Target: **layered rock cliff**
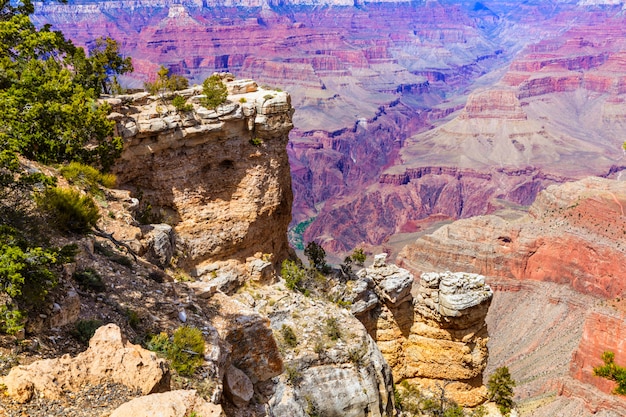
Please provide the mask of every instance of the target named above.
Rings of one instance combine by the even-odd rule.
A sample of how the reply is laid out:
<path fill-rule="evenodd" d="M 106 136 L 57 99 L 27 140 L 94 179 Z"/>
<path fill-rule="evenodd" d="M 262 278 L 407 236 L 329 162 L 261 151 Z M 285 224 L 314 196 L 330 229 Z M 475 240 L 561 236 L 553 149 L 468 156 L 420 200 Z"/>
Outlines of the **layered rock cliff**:
<path fill-rule="evenodd" d="M 399 264 L 417 272 L 435 270 L 464 270 L 489 276 L 548 281 L 569 285 L 581 292 L 606 297 L 621 296 L 626 289 L 626 283 L 620 278 L 626 271 L 626 248 L 623 244 L 626 225 L 623 210 L 626 200 L 623 182 L 592 177 L 580 181 L 549 187 L 541 193 L 525 215 L 510 214 L 475 217 L 443 226 L 435 232 L 404 248 L 399 257 Z"/>
<path fill-rule="evenodd" d="M 424 273 L 417 282 L 409 272 L 394 265 L 385 263 L 386 255 L 377 255 L 373 265 L 358 272 L 359 279 L 353 285 L 349 299 L 352 303 L 352 311 L 363 323 L 380 348 L 392 369 L 395 382 L 405 381 L 427 392 L 437 393 L 437 386 L 454 381 L 446 387 L 447 396 L 463 406 L 475 406 L 486 400 L 486 390 L 482 384 L 482 374 L 487 364 L 487 346 L 488 336 L 485 319 L 493 293 L 481 275 L 459 273 Z"/>
<path fill-rule="evenodd" d="M 174 228 L 179 265 L 199 277 L 217 269 L 215 262 L 234 260 L 242 263 L 256 254 L 273 254 L 275 264 L 286 258 L 289 249 L 285 234 L 291 218 L 291 185 L 286 148 L 293 110 L 288 93 L 261 89 L 251 80 L 227 81 L 230 93 L 228 102 L 211 111 L 197 104 L 201 89 L 190 89 L 179 93 L 195 106 L 193 111 L 179 112 L 165 99 L 142 95 L 109 99 L 114 111 L 110 117 L 115 120 L 125 143 L 121 158 L 114 167 L 120 187 L 129 189 L 139 201 L 139 209 L 150 222 L 166 222 Z"/>
<path fill-rule="evenodd" d="M 533 415 L 548 416 L 560 407 L 578 415 L 586 415 L 601 410 L 623 410 L 624 404 L 620 398 L 607 395 L 613 387 L 609 382 L 593 375 L 592 368 L 601 364 L 602 351 L 613 350 L 617 358 L 625 353 L 619 337 L 623 327 L 623 308 L 625 251 L 623 206 L 626 202 L 624 182 L 591 177 L 580 181 L 551 186 L 541 192 L 527 212 L 504 210 L 495 215 L 483 216 L 451 223 L 405 247 L 398 258 L 398 263 L 416 273 L 433 270 L 465 270 L 486 275 L 495 291 L 494 301 L 487 316 L 490 336 L 490 369 L 503 365 L 508 365 L 518 382 L 517 399 L 538 411 Z"/>

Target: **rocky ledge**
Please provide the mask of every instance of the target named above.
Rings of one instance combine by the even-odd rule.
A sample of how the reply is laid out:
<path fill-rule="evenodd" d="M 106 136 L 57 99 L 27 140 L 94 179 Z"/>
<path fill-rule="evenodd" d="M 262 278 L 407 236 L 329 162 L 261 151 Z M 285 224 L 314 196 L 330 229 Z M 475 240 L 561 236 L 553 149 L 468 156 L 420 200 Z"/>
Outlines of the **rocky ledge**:
<path fill-rule="evenodd" d="M 175 93 L 187 100 L 188 111 L 178 110 L 171 104 L 173 93 L 154 96 L 144 93 L 106 99 L 114 111 L 109 117 L 117 122 L 117 133 L 124 138 L 124 150 L 114 169 L 120 188 L 130 190 L 137 203 L 135 208 L 147 223 L 167 223 L 173 227 L 172 241 L 179 262 L 177 266 L 182 267 L 197 276 L 222 274 L 219 270 L 221 263 L 228 261 L 243 264 L 251 257 L 260 258 L 262 254 L 273 254 L 276 264 L 286 257 L 289 250 L 286 234 L 291 215 L 292 195 L 288 160 L 286 149 L 293 111 L 287 92 L 262 89 L 252 80 L 236 80 L 228 74 L 222 74 L 229 93 L 227 101 L 213 109 L 202 107 L 202 88 L 196 87 Z"/>

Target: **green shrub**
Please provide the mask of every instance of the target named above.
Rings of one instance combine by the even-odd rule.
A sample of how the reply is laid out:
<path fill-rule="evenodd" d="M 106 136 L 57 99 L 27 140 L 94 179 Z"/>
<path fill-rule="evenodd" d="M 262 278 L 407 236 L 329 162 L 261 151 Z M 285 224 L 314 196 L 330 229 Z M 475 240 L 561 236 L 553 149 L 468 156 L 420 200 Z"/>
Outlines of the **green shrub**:
<path fill-rule="evenodd" d="M 201 104 L 208 109 L 214 109 L 221 104 L 223 104 L 227 99 L 228 94 L 226 85 L 223 82 L 219 75 L 215 74 L 206 79 L 203 83 L 203 93 L 205 97 L 201 99 Z"/>
<path fill-rule="evenodd" d="M 162 332 L 157 335 L 154 335 L 150 337 L 146 345 L 147 349 L 156 352 L 161 353 L 165 355 L 168 349 L 171 344 L 169 337 L 166 332 Z"/>
<path fill-rule="evenodd" d="M 354 262 L 356 264 L 362 267 L 367 257 L 362 248 L 356 248 L 358 249 L 354 249 L 353 254 L 352 252 L 351 258 Z"/>
<path fill-rule="evenodd" d="M 256 137 L 249 139 L 249 143 L 254 146 L 259 146 L 263 144 L 263 140 L 257 137 Z"/>
<path fill-rule="evenodd" d="M 175 74 L 170 76 L 169 76 L 166 82 L 166 88 L 172 91 L 177 91 L 182 90 L 188 88 L 189 84 L 188 79 L 180 75 Z"/>
<path fill-rule="evenodd" d="M 182 112 L 189 112 L 193 110 L 194 109 L 192 104 L 188 104 L 186 99 L 180 95 L 176 95 L 173 99 L 172 101 L 172 105 L 176 108 L 177 111 Z"/>
<path fill-rule="evenodd" d="M 126 312 L 126 316 L 129 324 L 131 328 L 137 330 L 141 320 L 137 312 L 133 310 L 127 308 Z"/>
<path fill-rule="evenodd" d="M 76 271 L 73 275 L 73 277 L 81 288 L 88 291 L 103 292 L 106 288 L 106 287 L 101 277 L 95 269 L 91 268 L 86 268 L 80 271 Z"/>
<path fill-rule="evenodd" d="M 39 207 L 50 216 L 53 223 L 57 228 L 64 232 L 81 233 L 86 233 L 91 230 L 100 217 L 98 208 L 92 198 L 88 196 L 82 196 L 77 190 L 53 187 L 47 189 L 36 196 L 36 201 Z"/>
<path fill-rule="evenodd" d="M 626 368 L 618 365 L 614 363 L 615 353 L 607 351 L 602 354 L 602 358 L 604 365 L 593 368 L 594 375 L 598 376 L 617 382 L 617 386 L 614 391 L 615 394 L 626 395 Z"/>
<path fill-rule="evenodd" d="M 99 191 L 98 184 L 108 188 L 114 187 L 116 183 L 116 179 L 115 175 L 110 173 L 104 174 L 95 168 L 89 165 L 83 164 L 79 162 L 72 162 L 67 165 L 62 166 L 59 170 L 62 176 L 68 180 L 71 183 L 91 193 L 98 193 Z"/>
<path fill-rule="evenodd" d="M 284 260 L 282 264 L 281 271 L 281 275 L 285 280 L 287 288 L 291 290 L 300 290 L 300 285 L 306 277 L 306 271 L 298 266 L 296 262 L 289 260 Z"/>
<path fill-rule="evenodd" d="M 297 343 L 297 338 L 293 330 L 290 326 L 283 324 L 281 328 L 281 335 L 286 345 L 293 348 L 293 347 L 297 346 L 298 342 Z"/>
<path fill-rule="evenodd" d="M 202 333 L 199 329 L 186 326 L 182 326 L 175 331 L 171 340 L 164 331 L 158 335 L 151 337 L 147 344 L 148 349 L 164 354 L 170 362 L 172 366 L 180 375 L 189 376 L 193 375 L 196 369 L 204 363 L 204 356 L 205 342 Z"/>
<path fill-rule="evenodd" d="M 246 103 L 247 101 L 248 100 L 244 97 L 241 97 L 239 100 L 240 103 Z"/>
<path fill-rule="evenodd" d="M 287 379 L 287 384 L 291 385 L 292 386 L 297 386 L 302 380 L 302 374 L 298 369 L 296 366 L 292 366 L 288 365 L 286 366 L 285 367 L 285 372 Z"/>
<path fill-rule="evenodd" d="M 341 338 L 341 332 L 339 326 L 338 319 L 334 317 L 330 317 L 326 319 L 325 324 L 325 332 L 328 337 L 332 340 L 335 341 Z"/>
<path fill-rule="evenodd" d="M 81 320 L 76 323 L 72 335 L 80 342 L 87 345 L 89 341 L 93 336 L 98 328 L 102 326 L 102 322 L 93 318 L 92 320 Z"/>
<path fill-rule="evenodd" d="M 24 312 L 39 307 L 49 291 L 57 285 L 57 266 L 72 261 L 77 251 L 77 245 L 68 245 L 62 248 L 46 248 L 31 246 L 18 230 L 8 226 L 0 225 L 0 291 L 9 297 L 0 308 L 0 330 L 11 334 L 15 333 L 23 328 Z"/>
<path fill-rule="evenodd" d="M 168 352 L 168 357 L 171 361 L 174 368 L 180 375 L 192 375 L 198 367 L 202 365 L 204 361 L 204 356 L 205 342 L 202 333 L 199 329 L 185 326 L 179 328 L 174 332 L 173 339 L 173 345 Z"/>

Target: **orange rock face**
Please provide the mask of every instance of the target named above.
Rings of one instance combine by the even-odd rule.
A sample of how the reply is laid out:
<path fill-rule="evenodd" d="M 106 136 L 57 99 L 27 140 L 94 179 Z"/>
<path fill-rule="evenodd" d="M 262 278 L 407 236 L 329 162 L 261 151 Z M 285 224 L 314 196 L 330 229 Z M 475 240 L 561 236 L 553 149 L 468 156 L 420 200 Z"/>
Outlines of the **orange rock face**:
<path fill-rule="evenodd" d="M 166 222 L 172 225 L 176 233 L 178 249 L 185 253 L 182 266 L 200 276 L 207 272 L 206 264 L 234 259 L 242 263 L 259 252 L 274 255 L 274 262 L 280 263 L 288 254 L 287 228 L 291 218 L 292 192 L 286 148 L 293 110 L 288 93 L 259 88 L 250 80 L 228 82 L 231 92 L 230 101 L 213 112 L 195 103 L 195 112 L 180 113 L 156 98 L 143 98 L 147 103 L 115 106 L 118 131 L 125 141 L 123 153 L 114 170 L 122 187 L 130 190 Z M 184 94 L 189 98 L 201 91 L 187 90 Z"/>
<path fill-rule="evenodd" d="M 446 226 L 404 248 L 399 257 L 400 264 L 416 273 L 432 270 L 461 270 L 483 274 L 489 276 L 547 281 L 570 285 L 578 291 L 608 298 L 622 295 L 626 290 L 626 226 L 624 211 L 626 205 L 626 189 L 622 182 L 595 178 L 589 178 L 577 182 L 551 187 L 541 193 L 527 215 L 508 219 L 496 216 L 485 216 L 462 220 Z"/>

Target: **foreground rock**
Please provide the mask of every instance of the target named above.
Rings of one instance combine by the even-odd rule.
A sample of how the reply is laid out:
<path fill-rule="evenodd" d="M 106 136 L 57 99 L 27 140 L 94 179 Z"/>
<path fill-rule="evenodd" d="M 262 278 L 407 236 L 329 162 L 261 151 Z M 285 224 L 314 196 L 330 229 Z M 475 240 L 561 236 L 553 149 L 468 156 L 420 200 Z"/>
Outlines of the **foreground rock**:
<path fill-rule="evenodd" d="M 374 265 L 358 272 L 360 278 L 353 287 L 354 313 L 364 324 L 378 345 L 393 371 L 395 383 L 405 381 L 435 393 L 437 384 L 442 385 L 446 381 L 456 381 L 447 386 L 447 395 L 463 406 L 475 406 L 486 400 L 486 390 L 482 385 L 482 374 L 487 364 L 487 345 L 488 337 L 485 319 L 492 298 L 492 291 L 480 275 L 460 273 L 424 273 L 417 284 L 408 271 L 385 263 L 385 255 L 377 255 Z"/>
<path fill-rule="evenodd" d="M 164 393 L 153 394 L 137 398 L 122 405 L 111 413 L 109 417 L 186 417 L 195 412 L 197 416 L 206 417 L 218 417 L 222 415 L 222 410 L 221 406 L 209 403 L 198 396 L 194 390 L 177 390 Z"/>
<path fill-rule="evenodd" d="M 169 389 L 169 369 L 164 360 L 157 358 L 156 354 L 131 343 L 125 339 L 116 325 L 110 324 L 98 329 L 90 342 L 89 349 L 73 358 L 68 355 L 55 359 L 40 360 L 30 365 L 15 367 L 3 380 L 9 395 L 19 402 L 28 402 L 36 392 L 49 399 L 60 399 L 66 391 L 79 391 L 84 385 L 96 385 L 107 382 L 119 383 L 138 390 L 144 394 L 166 391 Z"/>
<path fill-rule="evenodd" d="M 254 398 L 251 402 L 267 396 L 267 408 L 260 415 L 303 417 L 310 415 L 358 417 L 381 417 L 394 415 L 393 385 L 391 371 L 379 349 L 360 322 L 347 310 L 325 300 L 286 289 L 281 282 L 272 286 L 245 288 L 235 297 L 249 308 L 268 319 L 282 359 L 278 377 L 264 382 L 244 367 L 245 358 L 253 358 L 256 354 L 248 348 L 254 346 L 255 351 L 269 351 L 264 338 L 244 339 L 236 336 L 245 334 L 231 330 L 229 339 L 233 345 L 233 364 L 243 371 L 254 384 Z M 228 416 L 252 416 L 249 408 L 227 409 Z M 269 357 L 267 362 L 256 361 L 258 369 L 267 369 L 271 361 Z M 227 388 L 232 396 L 236 394 L 231 388 Z M 246 393 L 244 388 L 238 393 Z"/>

